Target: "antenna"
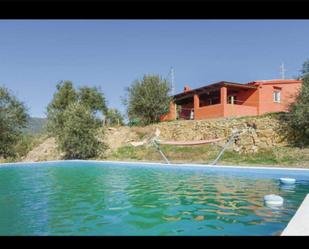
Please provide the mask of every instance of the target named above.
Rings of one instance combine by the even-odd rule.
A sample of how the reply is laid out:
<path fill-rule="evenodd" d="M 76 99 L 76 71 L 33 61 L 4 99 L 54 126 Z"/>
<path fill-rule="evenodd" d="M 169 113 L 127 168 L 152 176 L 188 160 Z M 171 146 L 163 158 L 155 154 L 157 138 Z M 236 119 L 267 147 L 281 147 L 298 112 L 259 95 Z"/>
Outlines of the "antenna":
<path fill-rule="evenodd" d="M 171 89 L 172 95 L 175 95 L 175 89 L 174 74 L 174 70 L 172 66 L 170 70 L 171 78 Z"/>
<path fill-rule="evenodd" d="M 280 72 L 282 80 L 283 79 L 285 79 L 285 74 L 286 70 L 284 66 L 284 65 L 283 61 L 280 67 L 281 71 L 282 72 Z"/>

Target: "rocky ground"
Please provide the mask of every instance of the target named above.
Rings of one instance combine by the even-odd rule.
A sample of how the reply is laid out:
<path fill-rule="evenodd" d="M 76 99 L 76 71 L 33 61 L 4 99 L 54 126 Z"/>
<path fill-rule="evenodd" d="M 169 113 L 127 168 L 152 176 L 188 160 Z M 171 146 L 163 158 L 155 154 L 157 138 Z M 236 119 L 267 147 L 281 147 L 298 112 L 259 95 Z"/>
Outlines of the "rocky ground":
<path fill-rule="evenodd" d="M 198 121 L 176 121 L 156 124 L 148 128 L 159 128 L 161 139 L 166 140 L 182 141 L 203 140 L 218 138 L 228 138 L 231 134 L 233 130 L 238 130 L 240 133 L 235 142 L 232 146 L 234 151 L 241 153 L 252 153 L 257 152 L 262 149 L 267 149 L 271 147 L 286 146 L 288 143 L 286 139 L 286 132 L 284 132 L 280 119 L 275 116 L 269 115 L 264 116 L 227 119 L 202 120 Z M 221 145 L 223 145 L 226 141 L 224 139 Z"/>
<path fill-rule="evenodd" d="M 46 138 L 44 141 L 28 153 L 26 157 L 22 158 L 23 163 L 24 162 L 36 162 L 41 161 L 58 160 L 62 159 L 63 155 L 63 154 L 58 152 L 56 142 L 54 138 Z"/>

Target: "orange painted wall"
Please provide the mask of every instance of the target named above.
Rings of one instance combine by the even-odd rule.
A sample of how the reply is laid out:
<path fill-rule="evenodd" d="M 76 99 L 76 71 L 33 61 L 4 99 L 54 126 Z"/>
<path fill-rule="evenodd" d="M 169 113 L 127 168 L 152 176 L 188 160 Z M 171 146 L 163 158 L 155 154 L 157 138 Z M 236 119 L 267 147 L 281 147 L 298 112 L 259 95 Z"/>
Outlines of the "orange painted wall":
<path fill-rule="evenodd" d="M 223 117 L 224 115 L 223 105 L 221 104 L 214 104 L 216 105 L 212 105 L 201 107 L 196 110 L 195 111 L 195 119 L 198 120 L 212 118 L 216 118 Z"/>
<path fill-rule="evenodd" d="M 287 111 L 290 103 L 294 102 L 302 84 L 301 81 L 291 80 L 274 80 L 272 81 L 257 81 L 248 84 L 251 85 L 256 85 L 258 89 L 250 89 L 236 93 L 237 104 L 227 104 L 226 99 L 225 90 L 221 88 L 221 99 L 226 100 L 219 104 L 211 105 L 200 107 L 199 108 L 195 105 L 194 117 L 198 120 L 212 118 L 216 118 L 234 116 L 244 116 L 261 115 L 265 113 L 274 112 Z M 164 116 L 163 120 L 173 120 L 176 118 L 176 114 L 174 105 L 170 105 L 170 114 Z M 275 89 L 281 89 L 281 99 L 280 103 L 273 102 L 273 93 Z M 194 102 L 186 104 L 183 108 L 194 108 Z M 230 94 L 227 91 L 227 96 Z"/>
<path fill-rule="evenodd" d="M 160 117 L 160 121 L 166 121 L 175 120 L 176 118 L 176 108 L 174 103 L 172 102 L 171 101 L 169 108 L 169 113 L 165 115 L 163 115 Z"/>
<path fill-rule="evenodd" d="M 224 108 L 224 117 L 234 117 L 249 116 L 253 116 L 258 115 L 258 108 L 255 106 L 251 106 L 232 104 L 226 104 Z"/>
<path fill-rule="evenodd" d="M 255 89 L 247 89 L 249 90 L 244 90 L 239 92 L 235 94 L 238 101 L 236 101 L 236 104 L 249 106 L 253 106 L 257 107 L 258 106 L 259 96 L 259 92 Z"/>
<path fill-rule="evenodd" d="M 273 112 L 288 111 L 288 108 L 289 104 L 295 101 L 296 96 L 300 89 L 301 85 L 301 83 L 292 83 L 288 84 L 263 84 L 259 89 L 259 115 L 266 113 Z M 273 101 L 273 93 L 275 89 L 279 88 L 281 89 L 281 102 L 277 103 Z"/>

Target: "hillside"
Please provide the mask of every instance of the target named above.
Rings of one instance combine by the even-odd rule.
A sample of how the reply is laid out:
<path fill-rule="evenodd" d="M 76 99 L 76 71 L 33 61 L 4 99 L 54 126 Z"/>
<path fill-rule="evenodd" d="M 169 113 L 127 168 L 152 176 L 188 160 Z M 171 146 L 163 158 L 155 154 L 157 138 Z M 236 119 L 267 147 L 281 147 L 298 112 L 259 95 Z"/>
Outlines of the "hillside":
<path fill-rule="evenodd" d="M 44 118 L 31 117 L 29 120 L 27 127 L 23 129 L 23 132 L 33 134 L 37 134 L 43 132 L 47 122 L 47 120 L 48 119 Z"/>
<path fill-rule="evenodd" d="M 233 129 L 237 129 L 242 132 L 229 147 L 223 156 L 219 163 L 220 164 L 255 165 L 262 165 L 290 167 L 290 166 L 309 167 L 309 149 L 302 149 L 289 145 L 284 130 L 284 126 L 277 115 L 267 115 L 259 117 L 253 117 L 226 119 L 205 120 L 195 121 L 181 121 L 165 122 L 144 127 L 128 127 L 124 126 L 116 128 L 108 128 L 103 133 L 103 129 L 99 132 L 99 136 L 109 146 L 108 150 L 101 154 L 98 158 L 93 158 L 98 160 L 145 161 L 149 161 L 162 162 L 162 158 L 158 152 L 148 141 L 156 134 L 159 140 L 186 141 L 196 141 L 217 138 L 223 138 L 223 141 L 217 143 L 211 144 L 188 146 L 160 145 L 162 149 L 168 158 L 173 162 L 183 163 L 187 162 L 194 163 L 211 163 L 218 154 L 226 142 Z M 56 149 L 55 140 L 51 138 L 32 150 L 24 160 L 29 161 L 54 160 L 61 159 L 61 155 Z"/>

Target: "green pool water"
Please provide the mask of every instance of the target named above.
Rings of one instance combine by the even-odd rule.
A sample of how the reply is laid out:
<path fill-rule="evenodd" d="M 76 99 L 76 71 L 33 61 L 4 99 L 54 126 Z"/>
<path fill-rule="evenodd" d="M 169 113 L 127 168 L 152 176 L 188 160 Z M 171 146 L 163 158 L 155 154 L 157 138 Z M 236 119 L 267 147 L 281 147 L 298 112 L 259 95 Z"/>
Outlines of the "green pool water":
<path fill-rule="evenodd" d="M 231 175 L 227 173 L 219 173 L 198 169 L 180 169 L 153 167 L 140 167 L 105 165 L 78 162 L 49 165 L 27 165 L 16 167 L 0 167 L 0 235 L 278 235 L 285 227 L 309 191 L 309 181 L 299 181 L 294 188 L 282 188 L 276 179 L 259 177 L 254 179 L 249 175 Z M 264 195 L 272 193 L 281 195 L 285 200 L 284 207 L 277 209 L 272 209 L 265 207 L 263 200 Z"/>

